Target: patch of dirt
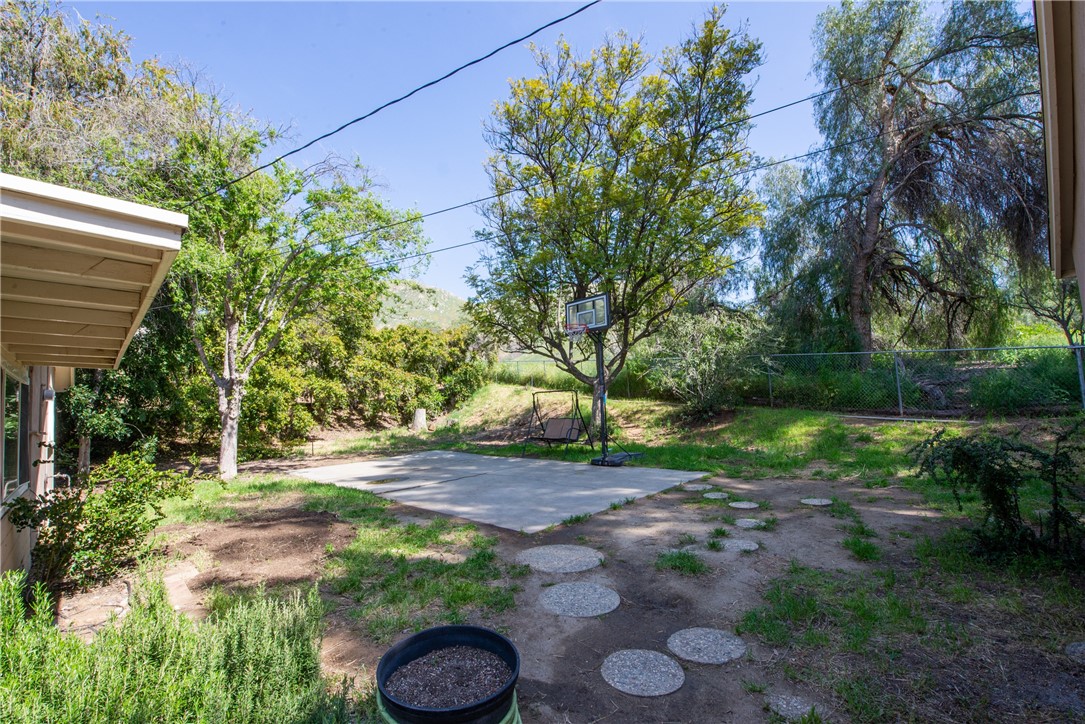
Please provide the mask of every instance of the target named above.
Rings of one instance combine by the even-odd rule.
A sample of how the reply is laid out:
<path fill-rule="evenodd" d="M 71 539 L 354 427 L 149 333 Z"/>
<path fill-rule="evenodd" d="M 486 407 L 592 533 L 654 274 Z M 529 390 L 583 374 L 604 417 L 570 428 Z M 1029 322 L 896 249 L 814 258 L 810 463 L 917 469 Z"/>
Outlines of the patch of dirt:
<path fill-rule="evenodd" d="M 703 626 L 733 631 L 744 612 L 759 605 L 772 580 L 784 574 L 792 561 L 824 570 L 869 571 L 871 566 L 854 560 L 840 544 L 847 522 L 797 503 L 802 496 L 849 498 L 868 524 L 883 533 L 879 541 L 889 558 L 910 559 L 911 541 L 889 532 L 911 536 L 935 532 L 941 525 L 933 513 L 915 507 L 917 496 L 899 489 L 884 489 L 876 502 L 861 502 L 871 491 L 842 482 L 765 479 L 753 481 L 716 478 L 709 482 L 764 504 L 750 517 L 779 519 L 775 531 L 744 531 L 721 521 L 721 517 L 741 517 L 728 507 L 691 505 L 701 493 L 672 491 L 660 494 L 615 511 L 607 510 L 584 523 L 530 536 L 500 534 L 503 557 L 510 561 L 524 547 L 562 543 L 592 546 L 606 554 L 605 566 L 580 574 L 530 574 L 517 598 L 518 607 L 494 621 L 518 645 L 523 659 L 518 697 L 525 722 L 635 721 L 640 722 L 695 721 L 743 722 L 768 720 L 766 697 L 772 694 L 798 695 L 830 713 L 830 721 L 847 720 L 821 693 L 793 683 L 768 670 L 781 654 L 748 636 L 749 656 L 721 667 L 682 662 L 687 682 L 675 693 L 654 699 L 622 694 L 605 683 L 598 670 L 606 656 L 619 649 L 640 648 L 668 653 L 666 639 L 680 629 Z M 595 619 L 560 618 L 546 611 L 537 601 L 546 586 L 565 581 L 583 581 L 611 587 L 622 597 L 617 610 Z M 712 567 L 708 576 L 686 576 L 654 569 L 658 554 L 675 549 L 691 550 Z M 730 529 L 731 538 L 757 541 L 761 550 L 751 553 L 706 550 L 711 530 L 720 526 Z M 766 689 L 763 693 L 747 693 L 744 682 Z M 680 536 L 694 535 L 696 543 L 682 543 Z"/>

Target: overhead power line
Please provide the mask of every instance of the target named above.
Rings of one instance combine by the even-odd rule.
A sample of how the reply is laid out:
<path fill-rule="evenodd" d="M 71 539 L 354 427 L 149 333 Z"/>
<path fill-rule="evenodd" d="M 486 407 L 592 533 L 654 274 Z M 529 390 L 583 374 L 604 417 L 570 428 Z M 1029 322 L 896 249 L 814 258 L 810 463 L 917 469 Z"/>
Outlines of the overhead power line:
<path fill-rule="evenodd" d="M 380 111 L 448 78 L 466 68 L 489 58 L 498 53 L 588 9 L 603 0 L 595 0 L 582 6 L 575 11 L 553 21 L 516 40 L 510 41 L 486 55 L 469 62 L 435 80 L 416 88 L 408 93 L 342 125 L 337 129 L 309 142 L 190 202 L 181 208 L 187 208 L 243 179 L 268 167 Z M 895 67 L 883 73 L 843 84 L 730 121 L 727 125 L 737 125 L 835 93 L 859 86 L 930 63 L 952 54 L 975 48 L 973 43 L 949 50 L 941 51 L 915 62 Z M 405 219 L 364 229 L 322 243 L 350 240 L 496 199 L 523 189 L 510 189 L 420 214 L 414 214 Z M 791 157 L 772 161 L 723 177 L 730 178 L 754 172 L 876 139 L 889 131 L 885 131 L 874 135 L 856 139 Z M 491 239 L 484 238 L 405 256 L 382 262 L 383 267 L 481 243 Z M 1033 28 L 1021 28 L 1001 35 L 983 39 L 985 42 L 1002 40 L 1016 34 L 1031 32 Z M 897 131 L 911 130 L 923 124 L 917 124 Z M 602 168 L 597 164 L 584 169 Z M 1004 102 L 1007 98 L 993 104 Z"/>
<path fill-rule="evenodd" d="M 721 177 L 727 179 L 753 173 L 777 166 L 875 140 L 890 133 L 903 133 L 921 128 L 926 124 L 922 122 L 899 128 L 892 128 L 870 135 L 813 150 L 803 154 L 771 161 Z M 386 267 L 407 261 L 469 246 L 492 240 L 496 237 L 492 235 L 487 237 L 384 261 L 381 267 Z M 425 217 L 441 213 L 446 210 L 440 210 L 359 233 L 373 233 L 390 227 L 407 223 Z M 459 208 L 492 199 L 513 192 L 509 191 L 462 203 L 447 210 Z M 962 111 L 946 117 L 946 121 L 955 118 L 962 121 L 974 120 L 978 117 L 966 117 Z M 1014 95 L 990 103 L 987 107 L 994 107 L 1018 96 Z"/>
<path fill-rule="evenodd" d="M 863 78 L 831 88 L 755 113 L 727 122 L 726 126 L 737 125 L 835 93 L 859 86 L 930 63 L 953 54 L 974 48 L 975 44 L 967 44 L 956 48 L 941 51 L 915 62 L 899 66 L 880 74 Z M 345 241 L 365 235 L 369 235 L 392 228 L 496 199 L 521 190 L 510 189 L 420 214 L 412 215 L 408 218 L 387 224 L 368 228 L 340 237 L 334 241 Z M 852 144 L 848 142 L 831 148 L 821 149 L 785 159 L 775 161 L 741 172 L 749 173 L 816 155 Z M 984 38 L 983 42 L 1003 40 L 1017 34 L 1032 32 L 1033 28 L 1020 28 L 992 38 Z M 478 240 L 436 250 L 434 252 L 450 250 L 479 243 Z M 407 260 L 427 255 L 420 254 L 393 261 Z M 584 167 L 586 170 L 603 167 L 597 164 Z M 853 142 L 858 143 L 871 139 L 862 138 Z M 587 8 L 590 4 L 582 7 L 577 13 Z"/>
<path fill-rule="evenodd" d="M 421 91 L 436 85 L 454 76 L 464 70 L 485 61 L 499 53 L 571 18 L 602 2 L 602 0 L 592 0 L 574 11 L 541 26 L 522 36 L 507 42 L 484 55 L 465 63 L 437 78 L 414 88 L 408 92 L 379 106 L 368 112 L 349 121 L 330 131 L 263 164 L 203 195 L 185 205 L 185 209 L 253 175 L 342 131 L 351 126 L 369 118 L 390 107 L 408 99 Z"/>

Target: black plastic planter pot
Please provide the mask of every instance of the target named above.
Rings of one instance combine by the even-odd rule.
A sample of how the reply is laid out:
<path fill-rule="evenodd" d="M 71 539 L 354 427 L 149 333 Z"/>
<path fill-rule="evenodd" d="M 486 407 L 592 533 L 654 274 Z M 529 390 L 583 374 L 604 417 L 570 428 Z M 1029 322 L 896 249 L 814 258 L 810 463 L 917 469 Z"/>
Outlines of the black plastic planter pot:
<path fill-rule="evenodd" d="M 505 637 L 487 628 L 465 625 L 449 625 L 424 630 L 391 647 L 381 658 L 376 673 L 381 714 L 385 721 L 396 724 L 512 724 L 520 722 L 516 701 L 515 688 L 519 673 L 520 662 L 517 648 Z M 454 646 L 469 646 L 491 652 L 503 660 L 512 672 L 507 682 L 494 694 L 486 698 L 457 707 L 433 708 L 412 706 L 387 693 L 386 684 L 396 669 L 436 650 Z"/>

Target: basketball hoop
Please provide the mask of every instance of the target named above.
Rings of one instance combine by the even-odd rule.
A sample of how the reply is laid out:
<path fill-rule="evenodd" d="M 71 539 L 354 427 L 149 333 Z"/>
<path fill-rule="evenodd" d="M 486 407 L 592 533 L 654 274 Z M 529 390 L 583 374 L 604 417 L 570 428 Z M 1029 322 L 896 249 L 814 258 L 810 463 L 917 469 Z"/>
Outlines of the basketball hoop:
<path fill-rule="evenodd" d="M 588 331 L 588 325 L 584 324 L 565 324 L 565 332 L 570 341 L 574 345 L 581 341 Z"/>

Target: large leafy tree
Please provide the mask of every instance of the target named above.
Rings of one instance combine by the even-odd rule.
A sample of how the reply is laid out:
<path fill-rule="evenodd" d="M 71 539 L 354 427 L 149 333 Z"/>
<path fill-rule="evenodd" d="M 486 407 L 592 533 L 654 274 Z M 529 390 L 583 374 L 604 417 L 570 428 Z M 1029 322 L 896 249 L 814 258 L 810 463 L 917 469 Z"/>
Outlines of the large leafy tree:
<path fill-rule="evenodd" d="M 74 23 L 58 3 L 27 0 L 4 0 L 0 13 L 0 141 L 0 165 L 7 172 L 139 201 L 143 180 L 138 170 L 158 163 L 170 152 L 174 139 L 189 119 L 172 101 L 176 72 L 151 60 L 136 66 L 129 57 L 127 36 L 107 24 L 81 19 Z"/>
<path fill-rule="evenodd" d="M 387 207 L 370 189 L 361 167 L 331 159 L 300 170 L 281 165 L 228 185 L 229 181 L 251 170 L 270 137 L 245 119 L 227 113 L 214 98 L 193 93 L 192 102 L 206 121 L 178 140 L 177 155 L 161 178 L 166 193 L 199 199 L 190 209 L 190 228 L 170 282 L 176 305 L 184 312 L 200 364 L 216 389 L 220 427 L 219 473 L 226 479 L 236 474 L 242 404 L 249 378 L 256 366 L 277 348 L 292 325 L 325 309 L 352 309 L 369 317 L 377 310 L 374 302 L 395 267 L 381 262 L 409 248 L 418 249 L 423 243 L 419 221 L 410 214 Z M 205 193 L 225 186 L 219 193 Z"/>
<path fill-rule="evenodd" d="M 954 2 L 935 20 L 919 2 L 845 2 L 822 13 L 815 35 L 817 54 L 815 72 L 829 93 L 816 101 L 816 119 L 829 151 L 805 171 L 799 201 L 783 199 L 803 218 L 802 227 L 787 213 L 774 213 L 763 237 L 767 286 L 822 296 L 827 308 L 847 318 L 852 346 L 864 351 L 874 348 L 877 314 L 904 319 L 896 330 L 903 338 L 920 326 L 941 337 L 936 341 L 951 346 L 966 333 L 976 313 L 997 314 L 995 272 L 1008 258 L 1029 263 L 1042 253 L 1046 231 L 1045 194 L 1035 38 L 1028 19 L 1010 3 Z"/>
<path fill-rule="evenodd" d="M 136 65 L 130 60 L 127 35 L 105 23 L 75 18 L 57 3 L 5 0 L 0 9 L 0 168 L 9 173 L 155 205 L 168 205 L 173 199 L 155 194 L 149 179 L 161 171 L 174 152 L 177 138 L 192 121 L 177 71 L 151 61 Z M 79 375 L 79 383 L 61 405 L 65 424 L 80 437 L 80 467 L 88 465 L 92 437 L 122 438 L 165 428 L 175 434 L 193 414 L 183 403 L 183 382 L 194 358 L 166 301 L 160 298 L 153 305 L 143 328 L 129 348 L 120 371 L 104 370 Z"/>
<path fill-rule="evenodd" d="M 584 383 L 596 384 L 594 367 L 583 365 L 591 347 L 573 348 L 563 337 L 564 301 L 609 291 L 613 325 L 607 335 L 606 380 L 620 372 L 632 346 L 656 333 L 684 294 L 707 278 L 720 277 L 731 261 L 729 252 L 736 240 L 757 218 L 758 205 L 738 177 L 752 159 L 745 145 L 749 89 L 743 80 L 759 63 L 759 43 L 725 27 L 723 10 L 714 9 L 686 41 L 653 59 L 636 41 L 620 33 L 584 58 L 561 42 L 554 53 L 536 52 L 540 75 L 512 82 L 510 98 L 499 104 L 485 130 L 493 152 L 487 164 L 496 198 L 483 209 L 488 229 L 479 235 L 488 242 L 481 264 L 468 278 L 476 294 L 467 308 L 478 325 L 501 341 L 544 356 Z"/>

